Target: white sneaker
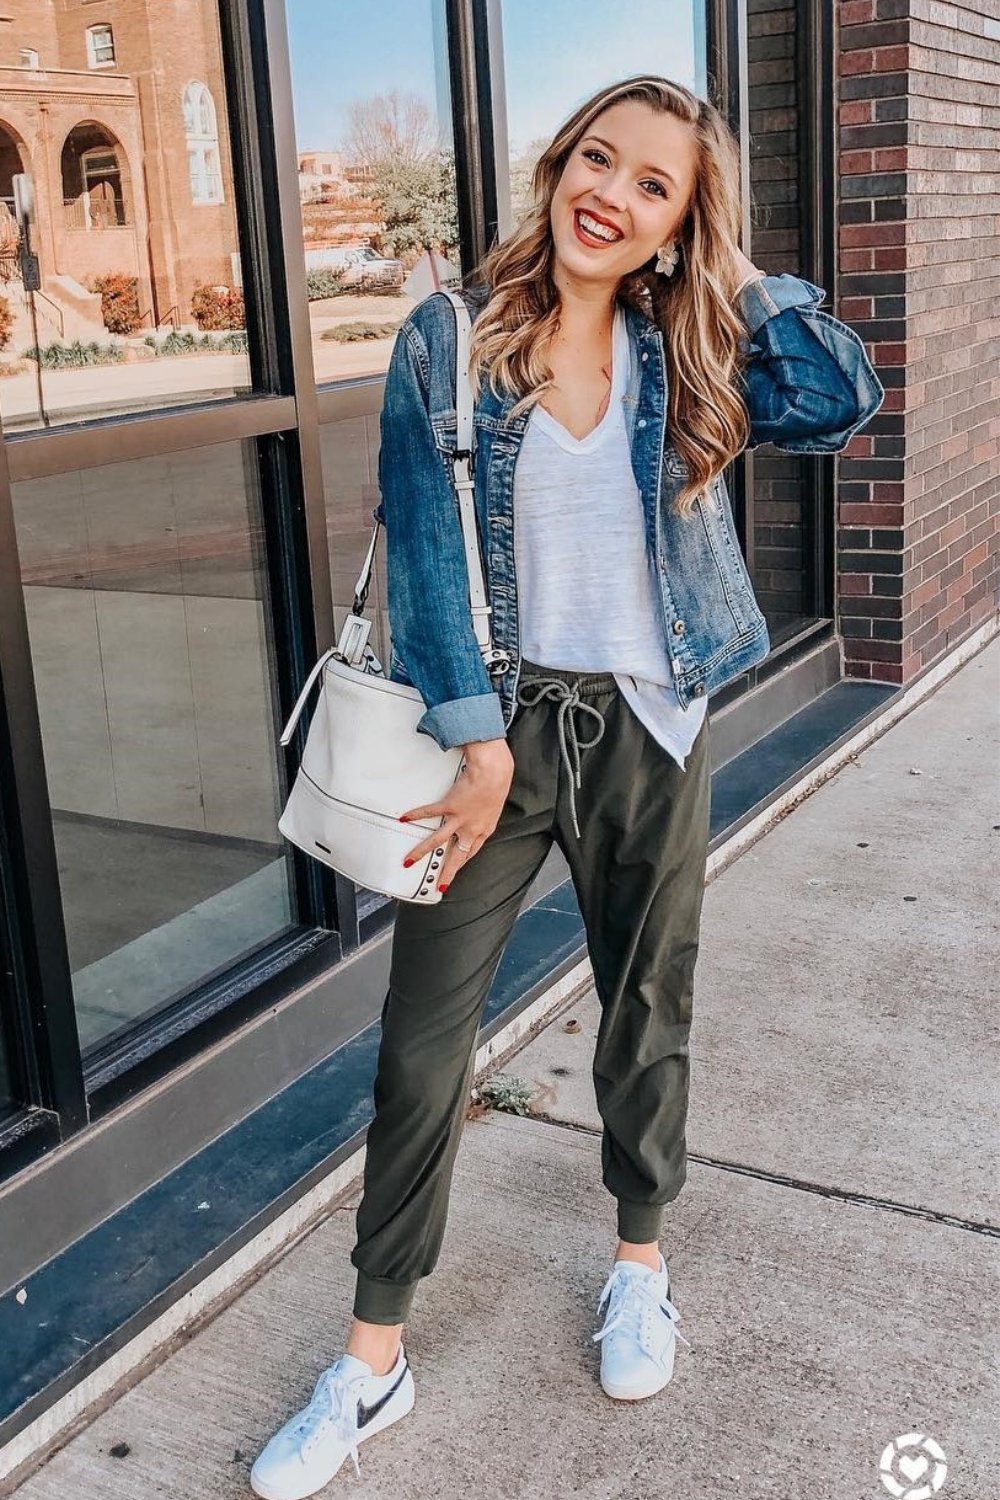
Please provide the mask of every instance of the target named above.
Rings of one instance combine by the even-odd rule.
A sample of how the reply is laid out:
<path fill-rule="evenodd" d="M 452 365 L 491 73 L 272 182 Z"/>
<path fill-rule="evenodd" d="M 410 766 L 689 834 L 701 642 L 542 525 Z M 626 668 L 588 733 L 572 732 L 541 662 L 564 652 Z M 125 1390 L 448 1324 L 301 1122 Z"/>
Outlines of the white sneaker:
<path fill-rule="evenodd" d="M 604 1391 L 613 1398 L 625 1400 L 642 1399 L 662 1389 L 671 1380 L 677 1339 L 691 1346 L 675 1327 L 680 1315 L 668 1298 L 669 1276 L 662 1253 L 658 1272 L 641 1263 L 625 1259 L 617 1260 L 601 1292 L 597 1312 L 610 1299 L 603 1327 L 592 1336 L 594 1341 L 602 1340 L 600 1379 Z"/>
<path fill-rule="evenodd" d="M 349 1453 L 359 1476 L 358 1444 L 406 1415 L 413 1408 L 415 1397 L 413 1377 L 401 1343 L 394 1367 L 383 1376 L 374 1375 L 370 1364 L 346 1353 L 320 1376 L 309 1404 L 276 1433 L 255 1461 L 249 1478 L 253 1491 L 264 1500 L 304 1500 L 330 1483 Z"/>

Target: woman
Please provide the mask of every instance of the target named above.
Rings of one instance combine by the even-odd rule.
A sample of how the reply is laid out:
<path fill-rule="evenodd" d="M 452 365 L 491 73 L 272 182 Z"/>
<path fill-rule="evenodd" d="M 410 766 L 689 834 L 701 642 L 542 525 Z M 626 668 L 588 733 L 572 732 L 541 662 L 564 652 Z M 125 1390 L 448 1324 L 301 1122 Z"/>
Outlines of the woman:
<path fill-rule="evenodd" d="M 599 1300 L 602 1388 L 620 1400 L 651 1396 L 671 1379 L 678 1318 L 659 1241 L 664 1207 L 683 1186 L 692 992 L 709 836 L 710 768 L 707 694 L 768 654 L 769 638 L 738 546 L 722 470 L 741 449 L 766 441 L 790 452 L 838 452 L 879 407 L 884 396 L 856 334 L 816 307 L 824 292 L 793 275 L 766 276 L 739 251 L 739 153 L 722 115 L 682 87 L 651 77 L 604 88 L 563 126 L 534 169 L 535 206 L 511 237 L 488 254 L 467 297 L 474 315 L 471 365 L 479 382 L 472 458 L 497 660 L 487 672 L 471 625 L 463 542 L 450 478 L 455 431 L 453 308 L 432 295 L 403 323 L 387 378 L 379 471 L 387 530 L 393 679 L 416 684 L 427 706 L 419 727 L 444 747 L 464 745 L 466 768 L 445 800 L 405 815 L 444 820 L 412 853 L 444 848 L 440 904 L 399 906 L 357 1230 L 355 1315 L 344 1354 L 320 1379 L 310 1405 L 282 1429 L 254 1466 L 253 1487 L 270 1500 L 298 1500 L 324 1486 L 360 1441 L 409 1412 L 415 1391 L 400 1337 L 418 1282 L 433 1269 L 442 1243 L 453 1164 L 465 1116 L 482 1006 L 519 908 L 554 839 L 567 857 L 583 914 L 602 1015 L 594 1062 L 604 1181 L 616 1202 L 618 1245 Z"/>

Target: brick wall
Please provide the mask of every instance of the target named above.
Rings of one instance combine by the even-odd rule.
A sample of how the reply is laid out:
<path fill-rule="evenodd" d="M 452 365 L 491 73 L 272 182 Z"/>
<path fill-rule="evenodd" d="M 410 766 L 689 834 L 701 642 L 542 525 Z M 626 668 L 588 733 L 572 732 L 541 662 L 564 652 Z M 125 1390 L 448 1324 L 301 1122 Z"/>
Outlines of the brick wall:
<path fill-rule="evenodd" d="M 992 20 L 980 6 L 921 0 L 841 0 L 839 7 L 839 313 L 865 339 L 886 390 L 886 404 L 841 457 L 838 528 L 840 619 L 848 675 L 904 683 L 997 611 L 1000 559 L 1000 10 Z"/>

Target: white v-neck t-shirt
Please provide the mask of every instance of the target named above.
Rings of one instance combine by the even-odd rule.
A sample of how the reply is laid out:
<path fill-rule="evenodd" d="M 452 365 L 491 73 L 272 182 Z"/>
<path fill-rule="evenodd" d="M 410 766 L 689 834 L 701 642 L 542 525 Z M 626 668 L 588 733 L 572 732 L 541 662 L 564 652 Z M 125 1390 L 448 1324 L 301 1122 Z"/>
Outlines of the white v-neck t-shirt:
<path fill-rule="evenodd" d="M 707 711 L 707 699 L 694 700 L 686 709 L 680 705 L 664 635 L 663 614 L 646 542 L 642 503 L 634 475 L 622 399 L 627 389 L 629 357 L 628 333 L 623 310 L 617 307 L 614 320 L 612 387 L 607 410 L 599 425 L 579 440 L 538 404 L 533 407 L 518 454 L 514 478 L 514 546 L 518 588 L 520 649 L 522 657 L 539 665 L 589 672 L 611 672 L 636 716 L 682 768 Z"/>

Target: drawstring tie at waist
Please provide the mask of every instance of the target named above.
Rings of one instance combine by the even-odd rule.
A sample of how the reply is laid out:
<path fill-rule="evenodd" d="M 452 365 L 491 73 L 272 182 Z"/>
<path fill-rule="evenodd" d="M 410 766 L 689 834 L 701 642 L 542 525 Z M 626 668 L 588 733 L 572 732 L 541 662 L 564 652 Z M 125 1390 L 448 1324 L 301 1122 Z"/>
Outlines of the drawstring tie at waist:
<path fill-rule="evenodd" d="M 569 799 L 574 830 L 579 840 L 580 830 L 577 818 L 574 788 L 579 789 L 581 785 L 581 750 L 591 747 L 599 742 L 605 731 L 605 720 L 600 711 L 580 698 L 578 684 L 569 685 L 563 678 L 530 678 L 519 686 L 516 701 L 528 707 L 546 698 L 558 701 L 557 730 L 561 755 L 569 777 Z M 576 724 L 573 718 L 574 708 L 590 715 L 598 721 L 597 731 L 593 738 L 582 743 L 578 740 Z"/>

